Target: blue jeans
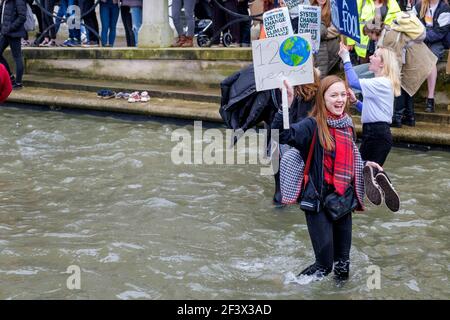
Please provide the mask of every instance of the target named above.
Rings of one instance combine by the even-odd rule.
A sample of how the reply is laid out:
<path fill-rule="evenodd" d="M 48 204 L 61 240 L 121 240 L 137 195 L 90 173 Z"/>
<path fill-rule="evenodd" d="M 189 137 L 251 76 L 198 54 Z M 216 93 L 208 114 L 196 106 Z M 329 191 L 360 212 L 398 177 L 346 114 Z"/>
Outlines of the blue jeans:
<path fill-rule="evenodd" d="M 142 7 L 131 7 L 132 23 L 132 27 L 135 38 L 135 44 L 137 47 L 138 43 L 138 37 L 139 31 L 141 27 L 142 23 Z"/>
<path fill-rule="evenodd" d="M 109 39 L 109 46 L 113 46 L 115 41 L 116 35 L 116 27 L 119 15 L 119 6 L 111 1 L 113 0 L 109 0 L 105 3 L 101 2 L 100 5 L 100 15 L 102 27 L 101 34 L 101 38 L 102 46 L 106 46 Z M 108 35 L 108 30 L 109 32 L 109 38 Z"/>
<path fill-rule="evenodd" d="M 81 41 L 81 30 L 76 28 L 71 28 L 71 26 L 69 26 L 69 38 L 75 39 L 75 38 L 79 41 Z M 60 2 L 67 1 L 68 3 L 67 11 L 68 10 L 70 11 L 66 13 L 68 17 L 74 14 L 75 14 L 74 10 L 69 10 L 71 6 L 79 6 L 79 4 L 78 0 L 63 0 Z M 79 13 L 81 17 L 81 10 Z"/>
<path fill-rule="evenodd" d="M 55 18 L 55 23 L 56 23 L 55 27 L 56 29 L 56 33 L 58 33 L 60 27 L 61 21 L 61 19 L 59 18 L 67 17 L 68 0 L 60 0 L 59 7 L 57 14 L 57 18 Z"/>

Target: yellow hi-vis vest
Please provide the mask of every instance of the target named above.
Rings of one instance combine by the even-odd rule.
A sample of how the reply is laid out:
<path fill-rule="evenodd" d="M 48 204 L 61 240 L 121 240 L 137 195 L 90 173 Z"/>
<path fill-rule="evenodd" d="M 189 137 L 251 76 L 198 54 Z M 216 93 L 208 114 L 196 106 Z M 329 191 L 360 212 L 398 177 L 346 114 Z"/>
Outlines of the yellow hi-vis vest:
<path fill-rule="evenodd" d="M 375 17 L 375 5 L 374 0 L 357 0 L 358 11 L 360 24 L 360 33 L 361 41 L 358 43 L 352 39 L 348 38 L 347 41 L 347 45 L 354 45 L 354 49 L 356 53 L 359 57 L 365 58 L 366 56 L 368 45 L 370 39 L 369 36 L 364 35 L 363 32 L 364 25 L 373 21 Z M 384 24 L 390 25 L 396 17 L 396 14 L 401 11 L 401 10 L 396 0 L 388 0 L 387 7 L 388 11 L 384 20 Z"/>

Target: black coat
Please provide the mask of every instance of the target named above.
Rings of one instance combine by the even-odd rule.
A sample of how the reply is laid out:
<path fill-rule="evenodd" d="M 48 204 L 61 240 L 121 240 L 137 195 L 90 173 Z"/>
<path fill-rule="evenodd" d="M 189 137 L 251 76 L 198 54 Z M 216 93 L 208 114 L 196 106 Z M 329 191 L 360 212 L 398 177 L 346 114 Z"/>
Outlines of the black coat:
<path fill-rule="evenodd" d="M 441 14 L 450 14 L 450 7 L 448 4 L 441 0 L 439 3 L 433 16 L 433 27 L 426 27 L 426 37 L 424 41 L 426 44 L 430 44 L 441 41 L 445 42 L 447 36 L 450 31 L 450 23 L 443 26 L 439 26 L 438 19 Z M 415 7 L 416 12 L 420 13 L 421 9 L 421 3 L 418 3 Z M 426 25 L 423 17 L 421 20 L 424 25 Z"/>
<path fill-rule="evenodd" d="M 279 137 L 279 144 L 287 144 L 299 150 L 301 157 L 306 162 L 314 134 L 317 128 L 317 123 L 315 119 L 311 117 L 308 117 L 296 123 L 290 124 L 290 129 L 284 130 L 283 127 L 283 118 L 282 114 L 277 112 L 273 120 L 271 128 L 280 130 Z M 323 198 L 325 190 L 323 189 L 324 181 L 323 165 L 324 161 L 324 150 L 320 143 L 319 137 L 317 135 L 311 160 L 309 172 L 309 181 L 305 188 L 304 197 L 308 196 L 309 200 L 320 201 L 320 198 Z"/>
<path fill-rule="evenodd" d="M 26 1 L 24 0 L 2 0 L 0 8 L 0 20 L 1 26 L 0 33 L 7 36 L 12 37 L 16 37 L 21 38 L 26 36 L 26 32 L 24 26 L 26 19 L 27 12 Z"/>
<path fill-rule="evenodd" d="M 274 115 L 277 110 L 275 103 L 276 98 L 273 90 L 257 92 L 255 82 L 253 65 L 249 65 L 221 82 L 221 104 L 219 112 L 227 127 L 235 130 L 240 129 L 244 131 L 255 126 L 259 123 L 263 121 L 270 125 Z"/>

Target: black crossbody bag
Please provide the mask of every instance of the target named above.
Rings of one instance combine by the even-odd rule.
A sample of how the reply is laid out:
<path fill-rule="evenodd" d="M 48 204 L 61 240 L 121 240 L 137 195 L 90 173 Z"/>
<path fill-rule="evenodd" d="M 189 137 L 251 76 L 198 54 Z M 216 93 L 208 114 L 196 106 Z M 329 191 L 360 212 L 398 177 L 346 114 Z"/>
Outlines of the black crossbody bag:
<path fill-rule="evenodd" d="M 350 183 L 345 192 L 343 196 L 339 195 L 335 192 L 333 192 L 326 196 L 324 202 L 324 208 L 330 219 L 334 221 L 338 220 L 348 214 L 355 210 L 357 206 L 357 201 L 353 187 Z"/>
<path fill-rule="evenodd" d="M 323 201 L 322 198 L 318 193 L 312 181 L 309 181 L 309 172 L 311 160 L 316 140 L 316 131 L 315 131 L 312 139 L 304 172 L 303 187 L 300 205 L 300 209 L 307 211 L 320 211 L 320 204 L 323 203 L 325 211 L 331 220 L 336 221 L 355 210 L 357 206 L 357 201 L 353 187 L 351 183 L 342 196 L 339 195 L 334 191 L 326 196 Z"/>

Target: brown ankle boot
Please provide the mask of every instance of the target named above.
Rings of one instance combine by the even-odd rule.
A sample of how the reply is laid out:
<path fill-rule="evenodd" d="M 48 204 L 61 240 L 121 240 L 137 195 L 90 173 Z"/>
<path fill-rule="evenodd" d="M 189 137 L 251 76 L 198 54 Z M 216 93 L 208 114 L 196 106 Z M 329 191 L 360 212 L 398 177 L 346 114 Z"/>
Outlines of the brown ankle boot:
<path fill-rule="evenodd" d="M 181 47 L 184 42 L 186 38 L 184 35 L 182 35 L 178 37 L 176 42 L 175 43 L 170 46 L 172 47 Z"/>
<path fill-rule="evenodd" d="M 186 38 L 185 36 L 185 40 L 181 45 L 181 47 L 193 47 L 193 37 L 191 36 L 192 37 L 187 36 Z"/>

